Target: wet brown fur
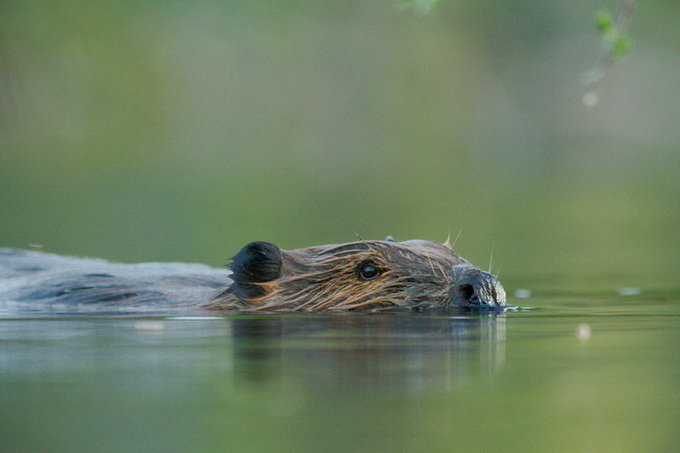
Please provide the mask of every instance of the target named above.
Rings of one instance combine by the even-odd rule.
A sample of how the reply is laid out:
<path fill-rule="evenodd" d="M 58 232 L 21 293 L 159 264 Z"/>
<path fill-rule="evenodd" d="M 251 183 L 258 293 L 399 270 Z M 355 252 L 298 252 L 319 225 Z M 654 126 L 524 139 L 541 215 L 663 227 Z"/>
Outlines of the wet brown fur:
<path fill-rule="evenodd" d="M 280 250 L 280 272 L 277 278 L 267 281 L 246 281 L 252 276 L 246 271 L 243 276 L 233 274 L 234 284 L 219 294 L 205 306 L 214 309 L 224 310 L 283 311 L 301 311 L 378 309 L 387 307 L 434 308 L 462 305 L 459 280 L 469 273 L 486 273 L 476 268 L 453 251 L 447 241 L 443 244 L 427 241 L 360 241 L 352 243 L 313 247 L 287 251 Z M 368 280 L 361 277 L 360 270 L 364 263 L 370 263 L 378 269 L 380 275 Z M 494 283 L 487 293 L 499 302 L 504 302 L 505 296 L 500 285 Z M 253 297 L 242 297 L 246 285 L 258 294 Z"/>

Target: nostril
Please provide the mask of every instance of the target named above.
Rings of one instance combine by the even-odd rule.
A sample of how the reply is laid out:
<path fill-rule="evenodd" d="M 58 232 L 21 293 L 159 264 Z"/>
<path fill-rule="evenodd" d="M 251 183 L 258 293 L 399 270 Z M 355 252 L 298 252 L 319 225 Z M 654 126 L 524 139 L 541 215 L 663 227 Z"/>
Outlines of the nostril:
<path fill-rule="evenodd" d="M 471 303 L 478 303 L 478 299 L 475 293 L 474 288 L 472 285 L 468 284 L 464 284 L 459 286 L 459 288 L 465 300 Z"/>

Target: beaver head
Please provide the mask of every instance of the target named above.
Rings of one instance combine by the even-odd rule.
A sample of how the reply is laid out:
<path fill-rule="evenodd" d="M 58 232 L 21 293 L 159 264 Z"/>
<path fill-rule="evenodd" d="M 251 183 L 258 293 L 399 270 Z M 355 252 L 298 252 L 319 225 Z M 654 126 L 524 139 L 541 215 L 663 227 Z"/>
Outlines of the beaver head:
<path fill-rule="evenodd" d="M 253 242 L 247 245 L 234 257 L 231 265 L 233 284 L 207 304 L 208 307 L 223 309 L 250 309 L 270 311 L 292 311 L 345 310 L 403 307 L 418 309 L 457 307 L 499 307 L 505 305 L 505 291 L 496 276 L 475 267 L 454 252 L 448 244 L 419 240 L 401 242 L 387 241 L 364 241 L 334 245 L 318 246 L 294 250 L 283 250 L 273 244 L 265 242 Z"/>

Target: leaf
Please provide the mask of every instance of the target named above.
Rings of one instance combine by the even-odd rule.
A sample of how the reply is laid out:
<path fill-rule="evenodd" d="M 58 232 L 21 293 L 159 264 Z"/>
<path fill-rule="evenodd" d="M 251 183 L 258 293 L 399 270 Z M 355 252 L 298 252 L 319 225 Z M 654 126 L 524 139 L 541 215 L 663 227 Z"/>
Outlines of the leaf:
<path fill-rule="evenodd" d="M 596 15 L 596 25 L 598 29 L 605 35 L 611 32 L 614 25 L 614 21 L 612 16 L 609 12 L 605 11 L 599 11 Z"/>
<path fill-rule="evenodd" d="M 623 57 L 630 46 L 630 40 L 627 35 L 618 35 L 614 41 L 612 47 L 612 58 L 614 61 L 618 60 Z"/>

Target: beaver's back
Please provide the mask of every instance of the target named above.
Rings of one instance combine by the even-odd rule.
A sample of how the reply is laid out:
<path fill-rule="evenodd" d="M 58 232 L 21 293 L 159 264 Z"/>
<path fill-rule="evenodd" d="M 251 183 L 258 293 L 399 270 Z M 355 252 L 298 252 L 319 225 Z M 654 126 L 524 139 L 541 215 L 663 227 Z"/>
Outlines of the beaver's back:
<path fill-rule="evenodd" d="M 10 249 L 0 249 L 0 315 L 9 316 L 21 314 L 110 312 L 115 313 L 157 313 L 178 310 L 184 312 L 201 301 L 209 299 L 217 292 L 230 284 L 229 271 L 212 268 L 203 264 L 160 263 L 120 264 L 98 259 L 61 256 L 39 252 Z"/>

